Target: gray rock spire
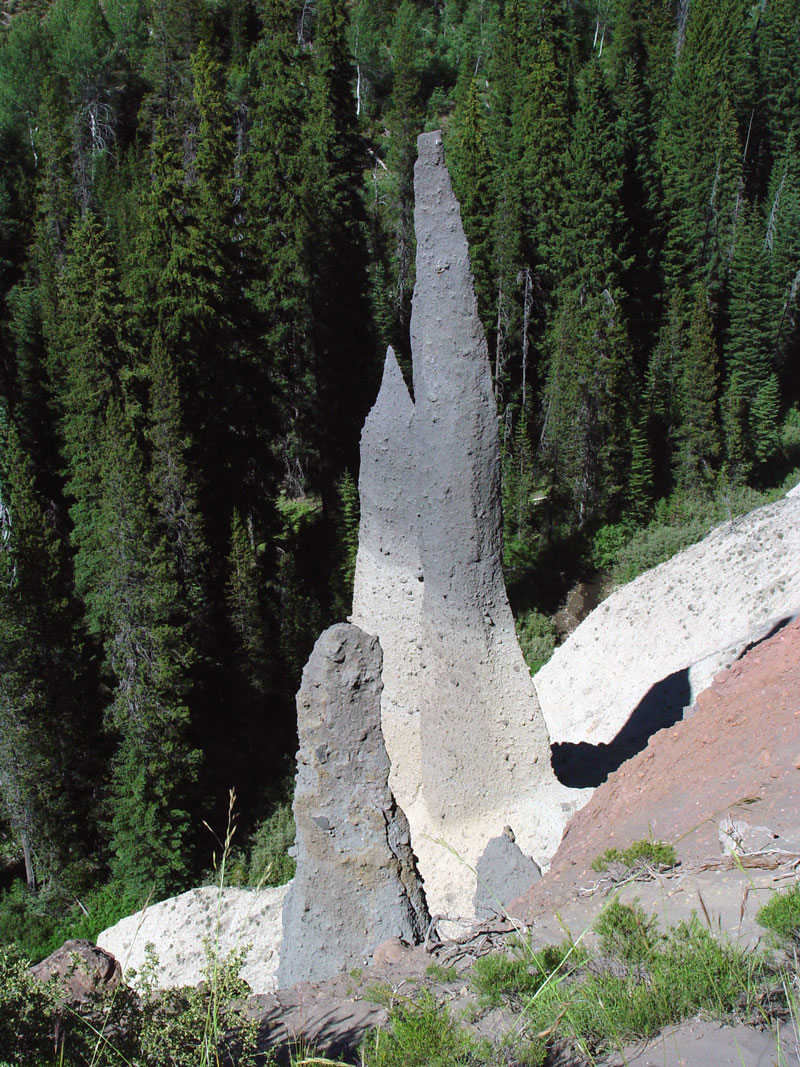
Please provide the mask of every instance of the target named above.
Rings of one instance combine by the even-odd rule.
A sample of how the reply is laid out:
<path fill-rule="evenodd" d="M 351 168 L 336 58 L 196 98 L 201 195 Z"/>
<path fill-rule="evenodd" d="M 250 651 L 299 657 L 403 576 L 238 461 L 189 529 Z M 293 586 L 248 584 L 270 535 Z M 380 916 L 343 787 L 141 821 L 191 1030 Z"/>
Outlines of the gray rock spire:
<path fill-rule="evenodd" d="M 549 741 L 530 675 L 519 648 L 502 574 L 502 526 L 497 419 L 486 342 L 478 313 L 460 212 L 444 161 L 441 133 L 422 134 L 415 174 L 416 279 L 411 326 L 415 402 L 413 407 L 392 352 L 388 354 L 383 387 L 362 434 L 361 533 L 355 585 L 353 621 L 379 636 L 384 650 L 384 732 L 392 766 L 392 785 L 407 815 L 432 911 L 469 916 L 476 887 L 474 867 L 489 842 L 510 823 L 525 853 L 545 862 L 556 849 L 565 821 L 576 806 L 575 794 L 561 787 L 551 771 Z"/>
<path fill-rule="evenodd" d="M 421 942 L 430 919 L 411 847 L 408 823 L 388 787 L 389 761 L 380 728 L 382 650 L 378 641 L 353 625 L 341 624 L 330 628 L 321 635 L 305 668 L 297 702 L 300 746 L 294 803 L 297 871 L 284 902 L 278 985 L 284 987 L 305 980 L 322 980 L 349 966 L 360 964 L 381 942 L 396 936 L 410 943 Z"/>

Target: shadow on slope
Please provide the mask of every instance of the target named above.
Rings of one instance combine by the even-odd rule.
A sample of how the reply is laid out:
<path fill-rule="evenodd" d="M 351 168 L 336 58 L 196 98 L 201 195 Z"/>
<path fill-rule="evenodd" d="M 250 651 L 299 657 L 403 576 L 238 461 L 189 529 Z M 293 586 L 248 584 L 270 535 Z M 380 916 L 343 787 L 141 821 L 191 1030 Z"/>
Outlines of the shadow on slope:
<path fill-rule="evenodd" d="M 610 743 L 595 745 L 584 743 L 556 743 L 551 746 L 551 764 L 558 779 L 566 786 L 578 788 L 599 786 L 626 761 L 646 747 L 651 736 L 661 730 L 672 726 L 683 718 L 683 710 L 692 702 L 688 668 L 684 668 L 655 683 L 634 710 L 626 723 Z M 738 659 L 779 632 L 797 616 L 788 616 L 777 621 L 767 632 L 750 642 L 737 658 Z"/>
<path fill-rule="evenodd" d="M 556 776 L 566 786 L 577 788 L 598 786 L 624 762 L 645 748 L 651 736 L 660 730 L 670 727 L 682 718 L 684 707 L 692 701 L 688 668 L 675 672 L 653 685 L 634 710 L 626 723 L 610 743 L 594 745 L 584 742 L 576 743 L 564 742 L 551 745 L 551 763 Z"/>

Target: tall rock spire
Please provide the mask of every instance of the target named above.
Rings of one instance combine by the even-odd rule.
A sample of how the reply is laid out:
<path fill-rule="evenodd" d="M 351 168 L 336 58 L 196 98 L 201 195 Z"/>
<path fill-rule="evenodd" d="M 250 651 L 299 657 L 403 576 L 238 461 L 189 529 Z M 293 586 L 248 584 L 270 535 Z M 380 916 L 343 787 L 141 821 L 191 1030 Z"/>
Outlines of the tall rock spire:
<path fill-rule="evenodd" d="M 362 524 L 354 594 L 354 623 L 379 636 L 384 652 L 383 726 L 392 767 L 392 787 L 407 816 L 432 913 L 469 915 L 476 886 L 474 869 L 489 841 L 510 824 L 523 851 L 547 862 L 578 799 L 558 783 L 551 769 L 549 740 L 530 675 L 519 647 L 503 579 L 499 441 L 487 347 L 474 293 L 466 239 L 444 159 L 440 132 L 421 135 L 415 174 L 416 279 L 411 323 L 414 393 L 413 407 L 392 352 L 388 353 L 383 388 L 363 430 L 361 482 Z"/>

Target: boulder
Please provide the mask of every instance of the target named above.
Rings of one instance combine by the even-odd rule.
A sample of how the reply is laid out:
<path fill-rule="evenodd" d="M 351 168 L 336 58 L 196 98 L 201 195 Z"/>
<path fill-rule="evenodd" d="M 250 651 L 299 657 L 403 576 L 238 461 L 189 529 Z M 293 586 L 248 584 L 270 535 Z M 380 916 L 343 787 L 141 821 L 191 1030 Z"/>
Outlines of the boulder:
<path fill-rule="evenodd" d="M 132 970 L 140 971 L 145 960 L 148 943 L 154 947 L 158 961 L 154 979 L 159 989 L 197 984 L 204 979 L 208 961 L 206 944 L 223 959 L 238 948 L 246 951 L 240 974 L 254 993 L 268 993 L 276 988 L 275 978 L 281 934 L 281 913 L 287 886 L 265 888 L 260 890 L 207 886 L 192 890 L 150 906 L 122 920 L 98 935 L 97 944 L 120 959 L 126 979 Z"/>
<path fill-rule="evenodd" d="M 481 919 L 496 915 L 503 916 L 515 900 L 523 895 L 533 885 L 541 879 L 541 870 L 534 860 L 524 854 L 516 843 L 514 832 L 507 826 L 501 834 L 489 841 L 476 866 L 477 887 L 474 899 L 475 918 Z"/>
<path fill-rule="evenodd" d="M 122 979 L 122 968 L 113 954 L 82 939 L 73 939 L 68 941 L 44 960 L 31 968 L 31 973 L 40 981 L 44 983 L 54 979 L 58 987 L 60 999 L 70 1008 L 76 1009 L 102 992 L 116 988 Z"/>
<path fill-rule="evenodd" d="M 800 596 L 800 497 L 794 494 L 713 529 L 706 538 L 615 591 L 583 621 L 533 679 L 553 743 L 640 748 L 653 731 L 676 722 L 719 671 L 798 612 Z"/>
<path fill-rule="evenodd" d="M 339 624 L 322 633 L 305 668 L 297 699 L 299 744 L 294 810 L 297 832 L 295 851 L 297 870 L 283 907 L 283 934 L 278 972 L 279 987 L 325 979 L 348 967 L 363 964 L 380 944 L 394 937 L 415 945 L 424 938 L 430 918 L 411 846 L 408 824 L 388 785 L 389 762 L 380 727 L 382 654 L 378 639 L 351 625 Z"/>

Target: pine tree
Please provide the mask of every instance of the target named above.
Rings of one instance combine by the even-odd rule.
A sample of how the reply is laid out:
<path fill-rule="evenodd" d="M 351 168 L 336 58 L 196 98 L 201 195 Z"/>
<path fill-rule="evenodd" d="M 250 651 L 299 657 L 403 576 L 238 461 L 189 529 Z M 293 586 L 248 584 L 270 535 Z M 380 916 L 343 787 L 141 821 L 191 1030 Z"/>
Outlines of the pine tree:
<path fill-rule="evenodd" d="M 97 826 L 92 797 L 98 751 L 93 731 L 97 728 L 98 694 L 91 688 L 94 675 L 87 644 L 82 634 L 78 609 L 71 594 L 67 559 L 47 507 L 36 488 L 33 467 L 20 442 L 16 427 L 3 415 L 0 437 L 0 663 L 0 798 L 24 855 L 28 888 L 81 888 L 88 874 L 87 862 Z"/>
<path fill-rule="evenodd" d="M 386 125 L 390 136 L 387 163 L 394 179 L 394 189 L 391 226 L 394 232 L 394 266 L 396 279 L 393 288 L 393 302 L 397 328 L 390 338 L 406 353 L 410 351 L 409 328 L 414 272 L 413 171 L 416 158 L 416 141 L 423 128 L 424 117 L 421 76 L 422 61 L 421 22 L 410 0 L 403 0 L 397 12 L 393 27 L 391 44 L 393 81 L 390 107 L 386 115 Z"/>
<path fill-rule="evenodd" d="M 183 612 L 174 556 L 154 514 L 142 454 L 122 408 L 115 399 L 109 406 L 105 422 L 100 488 L 102 508 L 98 523 L 100 544 L 106 563 L 96 605 L 104 633 L 107 662 L 114 679 L 113 697 L 106 713 L 107 728 L 117 740 L 111 780 L 111 820 L 114 875 L 129 888 L 161 893 L 181 886 L 191 866 L 189 816 L 192 787 L 198 772 L 200 753 L 191 746 L 188 699 L 193 653 Z"/>
<path fill-rule="evenodd" d="M 677 431 L 677 480 L 682 487 L 691 490 L 707 489 L 712 484 L 721 449 L 718 409 L 718 355 L 707 291 L 699 285 L 694 294 L 694 303 L 685 352 L 683 356 L 679 384 L 679 421 Z"/>
<path fill-rule="evenodd" d="M 314 394 L 313 357 L 311 347 L 309 279 L 305 261 L 307 223 L 298 191 L 306 179 L 303 134 L 298 117 L 308 112 L 308 55 L 299 48 L 294 21 L 294 6 L 291 0 L 272 0 L 263 6 L 263 29 L 250 63 L 253 86 L 252 122 L 247 178 L 243 197 L 250 275 L 247 291 L 258 316 L 261 355 L 283 413 L 274 448 L 282 463 L 282 481 L 292 495 L 301 495 L 314 486 L 317 448 Z"/>
<path fill-rule="evenodd" d="M 770 271 L 768 249 L 760 219 L 751 212 L 743 210 L 740 228 L 740 237 L 732 264 L 729 326 L 725 347 L 726 372 L 729 383 L 736 382 L 736 409 L 741 413 L 746 412 L 744 425 L 735 432 L 744 434 L 746 466 L 753 462 L 763 463 L 773 456 L 778 446 L 777 426 L 779 401 L 778 383 L 774 373 L 779 318 Z"/>
<path fill-rule="evenodd" d="M 568 513 L 580 527 L 594 521 L 616 521 L 623 509 L 630 468 L 630 448 L 633 394 L 630 388 L 632 373 L 629 344 L 618 304 L 607 289 L 601 294 L 564 294 L 555 323 L 544 398 L 545 408 L 543 435 L 544 457 L 555 501 L 562 496 Z"/>
<path fill-rule="evenodd" d="M 308 278 L 312 331 L 320 481 L 323 505 L 328 516 L 335 510 L 336 483 L 345 470 L 358 470 L 358 445 L 361 427 L 376 393 L 377 360 L 373 345 L 367 270 L 366 217 L 360 191 L 364 156 L 356 124 L 352 69 L 345 36 L 347 18 L 345 0 L 321 0 L 318 7 L 309 117 L 304 132 L 305 173 L 302 194 L 306 225 L 304 259 Z"/>
<path fill-rule="evenodd" d="M 493 268 L 492 231 L 494 204 L 493 176 L 484 115 L 485 107 L 480 97 L 476 81 L 467 67 L 468 86 L 461 92 L 462 102 L 454 112 L 448 144 L 448 163 L 455 193 L 460 205 L 462 219 L 469 246 L 470 260 L 480 314 L 491 343 L 495 323 L 496 287 Z"/>

